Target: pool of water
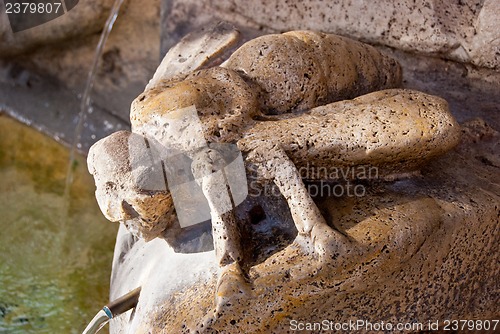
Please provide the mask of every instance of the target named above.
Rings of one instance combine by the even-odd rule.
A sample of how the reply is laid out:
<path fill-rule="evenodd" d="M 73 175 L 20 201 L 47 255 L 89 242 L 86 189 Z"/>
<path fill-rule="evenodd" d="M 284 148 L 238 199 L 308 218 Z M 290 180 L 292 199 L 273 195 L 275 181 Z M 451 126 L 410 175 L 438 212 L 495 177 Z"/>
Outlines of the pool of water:
<path fill-rule="evenodd" d="M 100 308 L 108 302 L 109 280 L 114 243 L 117 225 L 107 222 L 100 212 L 94 197 L 94 185 L 92 177 L 88 174 L 84 157 L 78 156 L 72 165 L 74 175 L 69 202 L 63 199 L 69 155 L 68 149 L 48 137 L 14 120 L 0 114 L 0 333 L 80 333 Z"/>

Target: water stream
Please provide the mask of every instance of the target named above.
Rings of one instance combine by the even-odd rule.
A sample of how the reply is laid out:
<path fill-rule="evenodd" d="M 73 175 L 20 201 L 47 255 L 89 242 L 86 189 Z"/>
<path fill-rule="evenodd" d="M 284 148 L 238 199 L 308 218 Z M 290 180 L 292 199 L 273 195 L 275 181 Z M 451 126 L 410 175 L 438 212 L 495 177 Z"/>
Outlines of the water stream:
<path fill-rule="evenodd" d="M 85 329 L 84 328 L 83 334 L 93 334 L 98 332 L 101 328 L 105 326 L 110 319 L 109 317 L 104 310 L 100 310 L 90 322 Z"/>
<path fill-rule="evenodd" d="M 64 197 L 69 200 L 71 186 L 73 179 L 73 166 L 75 154 L 81 147 L 80 141 L 81 139 L 82 133 L 87 115 L 92 112 L 90 105 L 91 100 L 90 97 L 94 83 L 100 59 L 105 45 L 124 0 L 115 0 L 112 8 L 100 37 L 100 39 L 96 48 L 93 60 L 87 79 L 83 95 L 81 101 L 79 114 L 74 136 L 73 143 L 70 153 L 70 158 L 68 164 Z"/>

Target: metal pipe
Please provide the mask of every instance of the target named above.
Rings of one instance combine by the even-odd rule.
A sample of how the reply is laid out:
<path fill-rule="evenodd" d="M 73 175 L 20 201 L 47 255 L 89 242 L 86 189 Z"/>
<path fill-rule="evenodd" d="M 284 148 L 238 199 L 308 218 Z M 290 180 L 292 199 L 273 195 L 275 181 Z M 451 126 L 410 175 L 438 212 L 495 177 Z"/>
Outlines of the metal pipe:
<path fill-rule="evenodd" d="M 106 309 L 109 310 L 111 316 L 110 319 L 127 311 L 133 308 L 137 305 L 139 297 L 141 290 L 141 286 L 120 297 L 106 305 L 103 309 L 106 311 Z"/>
<path fill-rule="evenodd" d="M 139 287 L 113 301 L 104 306 L 96 315 L 86 327 L 82 334 L 94 334 L 98 332 L 108 321 L 117 316 L 133 308 L 137 305 L 141 290 L 141 287 Z"/>

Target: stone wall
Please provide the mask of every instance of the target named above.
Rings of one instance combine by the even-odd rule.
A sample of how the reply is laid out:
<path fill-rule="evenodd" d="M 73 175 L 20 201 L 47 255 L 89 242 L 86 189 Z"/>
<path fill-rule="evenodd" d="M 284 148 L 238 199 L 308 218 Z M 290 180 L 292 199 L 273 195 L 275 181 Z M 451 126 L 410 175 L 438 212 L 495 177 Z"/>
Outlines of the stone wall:
<path fill-rule="evenodd" d="M 500 19 L 500 3 L 496 0 L 400 0 L 396 1 L 380 0 L 366 1 L 344 0 L 329 1 L 315 0 L 264 0 L 250 1 L 238 0 L 204 1 L 194 0 L 164 0 L 163 25 L 164 52 L 174 40 L 195 26 L 201 26 L 218 18 L 228 19 L 243 27 L 264 31 L 281 31 L 308 29 L 343 35 L 373 44 L 384 45 L 403 50 L 441 57 L 482 67 L 498 69 L 500 65 L 500 30 L 497 23 Z"/>

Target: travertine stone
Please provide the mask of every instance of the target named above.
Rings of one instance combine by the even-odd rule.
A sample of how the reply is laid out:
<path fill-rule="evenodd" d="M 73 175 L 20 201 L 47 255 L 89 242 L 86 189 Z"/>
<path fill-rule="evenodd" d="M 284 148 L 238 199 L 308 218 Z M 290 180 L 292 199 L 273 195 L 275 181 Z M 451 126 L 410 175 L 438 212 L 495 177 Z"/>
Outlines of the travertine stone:
<path fill-rule="evenodd" d="M 311 204 L 304 206 L 307 193 L 299 178 L 322 180 L 355 179 L 374 179 L 392 177 L 417 170 L 430 159 L 446 152 L 458 144 L 460 128 L 449 112 L 446 101 L 437 97 L 414 91 L 394 89 L 371 93 L 349 101 L 342 101 L 315 108 L 306 113 L 281 116 L 275 116 L 275 120 L 255 121 L 247 116 L 247 124 L 243 123 L 233 134 L 242 137 L 237 143 L 240 150 L 247 154 L 247 162 L 258 167 L 260 178 L 273 179 L 283 193 L 288 193 L 287 198 L 299 231 L 305 234 L 318 234 L 321 217 Z M 157 149 L 156 161 L 146 148 L 145 140 L 141 135 L 119 132 L 93 145 L 89 154 L 89 169 L 96 179 L 98 203 L 111 221 L 125 221 L 130 229 L 148 240 L 157 236 L 176 219 L 171 208 L 172 200 L 164 179 L 156 180 L 160 174 L 154 172 L 154 168 L 161 170 L 162 151 L 167 147 L 160 145 Z M 328 254 L 333 240 L 336 248 L 343 244 L 334 234 L 321 232 L 314 240 L 317 254 Z M 224 115 L 207 112 L 201 115 L 205 124 L 220 124 L 225 122 Z M 169 128 L 156 129 L 149 127 L 147 135 L 156 139 L 165 137 Z M 358 167 L 365 173 L 360 176 L 359 172 L 343 174 L 346 170 Z M 237 242 L 235 246 L 219 246 L 220 249 L 239 247 Z M 153 140 L 146 145 L 153 148 L 157 142 Z M 208 103 L 202 112 L 214 107 Z M 371 173 L 367 168 L 375 168 L 375 173 Z M 293 189 L 302 196 L 294 196 Z M 145 193 L 150 194 L 151 198 L 140 195 Z M 342 174 L 332 173 L 340 169 Z M 232 230 L 227 233 L 240 233 Z M 296 175 L 296 181 L 290 175 Z"/>
<path fill-rule="evenodd" d="M 189 107 L 195 106 L 204 131 L 205 139 L 210 142 L 218 142 L 222 141 L 229 142 L 238 139 L 241 126 L 248 123 L 258 112 L 256 95 L 253 89 L 234 71 L 218 67 L 208 69 L 194 72 L 181 81 L 175 80 L 160 81 L 157 85 L 137 97 L 132 103 L 130 115 L 133 131 L 138 133 L 147 134 L 150 138 L 154 138 L 165 144 L 162 132 L 166 129 L 151 129 L 151 125 L 159 124 L 156 119 L 170 112 Z"/>
<path fill-rule="evenodd" d="M 78 95 L 83 93 L 102 30 L 113 4 L 111 0 L 97 1 L 67 1 L 77 3 L 75 7 L 60 17 L 34 28 L 15 33 L 11 33 L 4 7 L 4 1 L 0 3 L 0 101 L 21 118 L 42 126 L 52 136 L 72 146 L 74 126 L 72 120 L 80 105 Z M 143 91 L 159 63 L 160 15 L 160 0 L 151 0 L 146 2 L 124 1 L 119 11 L 116 21 L 100 55 L 93 83 L 91 98 L 94 113 L 88 119 L 90 123 L 95 122 L 95 126 L 90 125 L 82 135 L 81 142 L 81 151 L 86 153 L 91 145 L 98 139 L 118 130 L 129 128 L 129 110 L 131 101 Z M 53 9 L 58 1 L 51 1 Z M 41 110 L 39 106 L 46 106 L 46 110 Z"/>
<path fill-rule="evenodd" d="M 314 30 L 342 35 L 373 44 L 383 45 L 414 53 L 436 56 L 482 67 L 498 69 L 500 65 L 500 32 L 497 21 L 500 16 L 500 2 L 496 0 L 462 0 L 458 1 L 440 0 L 408 0 L 388 1 L 384 0 L 362 1 L 342 0 L 334 1 L 312 0 L 259 0 L 255 1 L 235 0 L 222 0 L 215 2 L 208 0 L 164 0 L 169 4 L 163 16 L 163 44 L 170 47 L 180 32 L 182 36 L 190 31 L 185 27 L 199 27 L 215 20 L 225 19 L 235 24 L 269 33 L 293 30 Z M 193 22 L 193 16 L 198 18 Z"/>
<path fill-rule="evenodd" d="M 340 44 L 346 59 L 356 56 L 350 67 L 343 67 L 334 60 L 322 61 L 308 69 L 319 69 L 314 75 L 299 74 L 296 78 L 323 78 L 324 84 L 323 99 L 317 98 L 318 86 L 301 87 L 305 93 L 310 92 L 314 97 L 305 104 L 307 108 L 314 108 L 307 112 L 273 117 L 264 117 L 258 107 L 256 92 L 264 90 L 265 83 L 274 81 L 264 73 L 254 73 L 257 79 L 249 85 L 240 76 L 248 78 L 247 74 L 219 67 L 194 72 L 182 80 L 162 71 L 157 72 L 155 83 L 135 100 L 131 109 L 132 130 L 163 145 L 163 149 L 175 149 L 193 156 L 197 150 L 212 142 L 237 143 L 240 150 L 248 154 L 247 161 L 261 173 L 257 177 L 273 180 L 282 192 L 290 193 L 286 196 L 292 210 L 297 229 L 315 241 L 313 246 L 318 254 L 328 254 L 332 243 L 339 245 L 345 242 L 329 232 L 323 234 L 325 223 L 316 209 L 309 212 L 303 203 L 308 194 L 299 178 L 332 180 L 329 168 L 375 167 L 375 175 L 363 175 L 366 179 L 392 177 L 417 170 L 431 158 L 447 151 L 457 144 L 459 136 L 458 126 L 450 114 L 445 100 L 414 91 L 388 90 L 363 96 L 351 101 L 344 101 L 323 105 L 327 98 L 343 90 L 355 95 L 366 90 L 395 85 L 402 77 L 397 62 L 360 43 L 333 36 L 306 31 L 267 36 L 272 40 L 285 41 L 285 45 L 296 43 L 295 56 L 307 63 L 315 59 L 314 54 L 327 54 Z M 296 192 L 304 194 L 295 198 L 294 193 L 288 187 L 292 181 L 289 175 L 295 175 L 298 181 Z M 304 64 L 294 66 L 290 59 L 282 65 L 289 68 L 291 74 L 304 68 Z M 346 78 L 343 87 L 334 79 L 321 76 L 326 73 Z M 194 114 L 188 117 L 177 115 L 178 111 L 194 107 Z M 290 96 L 298 94 L 293 85 L 280 88 Z M 282 112 L 297 111 L 294 106 L 286 105 Z M 349 175 L 342 179 L 360 179 L 359 174 Z M 308 46 L 316 46 L 316 52 L 311 51 Z M 241 54 L 245 50 L 244 46 L 236 52 Z M 231 57 L 225 66 L 231 66 Z M 217 249 L 235 248 L 222 246 Z M 199 122 L 199 130 L 193 122 Z M 384 63 L 388 68 L 380 68 Z M 209 198 L 209 203 L 217 200 Z"/>
<path fill-rule="evenodd" d="M 283 113 L 292 110 L 305 110 L 332 102 L 351 98 L 377 90 L 398 87 L 401 83 L 401 69 L 396 61 L 382 54 L 371 46 L 339 36 L 307 31 L 294 31 L 279 35 L 267 35 L 249 41 L 233 53 L 223 66 L 235 70 L 248 80 L 257 84 L 260 88 L 260 108 L 267 113 Z"/>
<path fill-rule="evenodd" d="M 237 43 L 239 33 L 234 27 L 226 22 L 221 22 L 206 29 L 198 30 L 187 35 L 166 54 L 156 71 L 153 77 L 145 88 L 145 91 L 158 85 L 159 81 L 178 77 L 183 78 L 193 71 L 205 66 Z"/>
<path fill-rule="evenodd" d="M 477 284 L 491 289 L 492 260 L 478 252 L 470 258 L 457 241 L 465 237 L 494 250 L 498 232 L 491 237 L 484 233 L 498 218 L 498 186 L 493 184 L 471 187 L 490 174 L 492 168 L 471 164 L 481 174 L 476 183 L 460 177 L 467 166 L 455 167 L 469 152 L 455 151 L 423 168 L 422 177 L 387 182 L 387 177 L 418 170 L 431 159 L 452 149 L 459 142 L 460 128 L 449 112 L 446 101 L 438 97 L 411 90 L 391 89 L 371 93 L 349 100 L 332 103 L 317 97 L 339 87 L 310 85 L 306 112 L 292 105 L 283 108 L 281 115 L 273 116 L 260 113 L 258 91 L 265 87 L 256 80 L 245 82 L 236 71 L 225 68 L 213 68 L 192 73 L 183 80 L 166 77 L 136 99 L 132 107 L 133 130 L 144 135 L 125 134 L 95 151 L 89 161 L 91 171 L 100 178 L 99 183 L 108 182 L 99 172 L 110 173 L 100 163 L 110 166 L 104 147 L 109 146 L 117 160 L 114 168 L 126 167 L 121 174 L 136 182 L 125 186 L 143 190 L 161 182 L 150 182 L 148 166 L 157 166 L 140 148 L 145 140 L 151 148 L 178 133 L 163 119 L 175 117 L 179 109 L 195 107 L 200 121 L 203 140 L 237 144 L 244 154 L 249 172 L 247 176 L 251 190 L 271 188 L 279 190 L 277 195 L 255 195 L 227 214 L 220 209 L 230 204 L 222 195 L 227 191 L 221 174 L 215 175 L 219 161 L 215 151 L 201 151 L 198 144 L 188 155 L 195 158 L 192 167 L 211 206 L 215 252 L 179 254 L 173 253 L 170 241 L 175 224 L 159 222 L 163 230 L 154 231 L 166 239 L 152 242 L 157 253 L 144 259 L 138 278 L 126 279 L 126 274 L 134 271 L 134 261 L 125 255 L 114 259 L 121 267 L 114 272 L 120 281 L 146 287 L 133 316 L 117 324 L 112 330 L 140 333 L 165 332 L 235 333 L 240 332 L 284 332 L 291 329 L 290 320 L 317 321 L 327 319 L 338 322 L 359 319 L 396 322 L 472 314 L 465 305 L 452 304 L 455 297 L 447 287 L 457 287 L 456 273 L 468 272 L 467 264 L 456 269 L 454 263 L 479 259 L 484 266 L 475 270 Z M 369 167 L 377 167 L 377 173 L 341 177 L 363 187 L 363 194 L 355 196 L 327 196 L 313 200 L 304 179 L 331 182 L 329 168 Z M 366 82 L 387 84 L 388 78 L 374 70 L 376 54 L 359 49 L 360 64 L 343 67 L 323 63 L 317 74 L 329 72 L 350 74 L 360 87 Z M 293 32 L 282 36 L 289 42 L 315 45 L 320 53 L 328 36 L 307 32 Z M 429 278 L 435 285 L 429 288 L 439 309 L 421 305 L 418 301 L 429 297 L 425 292 L 407 288 L 410 281 L 415 286 Z M 117 207 L 133 202 L 135 191 L 117 195 L 101 194 Z M 135 226 L 142 227 L 142 221 L 153 213 L 161 214 L 166 211 L 150 201 L 149 212 L 136 209 Z M 147 248 L 141 241 L 117 245 L 136 257 Z M 178 270 L 181 262 L 191 265 L 180 273 L 166 270 L 171 264 Z M 123 145 L 132 140 L 127 153 L 112 148 L 116 145 Z M 194 243 L 204 244 L 205 233 L 193 235 Z M 148 277 L 157 268 L 163 268 L 162 277 Z M 137 161 L 144 161 L 138 177 L 134 173 Z M 472 198 L 480 198 L 484 205 L 470 205 Z M 469 294 L 477 289 L 469 283 L 464 292 Z M 465 139 L 475 136 L 476 129 L 472 126 Z M 282 86 L 293 97 L 294 86 Z M 125 217 L 127 212 L 117 210 L 116 217 Z M 312 53 L 306 53 L 303 59 L 312 61 Z M 169 189 L 163 188 L 160 193 L 167 197 Z M 491 158 L 486 158 L 491 165 L 497 162 Z M 163 277 L 176 278 L 166 283 Z M 168 212 L 171 221 L 176 214 Z M 386 65 L 397 64 L 387 59 Z M 352 75 L 353 69 L 363 74 Z"/>
<path fill-rule="evenodd" d="M 273 120 L 259 122 L 248 131 L 238 143 L 238 147 L 244 152 L 255 151 L 248 160 L 266 161 L 266 150 L 259 152 L 259 147 L 280 146 L 302 172 L 302 176 L 307 179 L 336 179 L 331 170 L 370 166 L 377 167 L 377 177 L 385 177 L 418 169 L 430 159 L 442 154 L 456 146 L 460 137 L 460 128 L 449 111 L 447 101 L 438 97 L 411 90 L 392 89 L 371 93 L 352 100 L 338 102 L 315 108 L 294 117 L 277 117 Z M 349 175 L 341 178 L 347 179 L 355 177 L 362 178 L 359 174 Z"/>
<path fill-rule="evenodd" d="M 218 333 L 264 332 L 285 333 L 290 331 L 292 320 L 313 323 L 326 319 L 339 323 L 359 320 L 390 323 L 426 323 L 431 319 L 487 318 L 492 320 L 498 316 L 496 292 L 498 288 L 498 258 L 500 233 L 498 167 L 483 157 L 497 156 L 498 132 L 478 130 L 476 122 L 466 125 L 465 132 L 471 134 L 472 140 L 467 139 L 454 151 L 428 165 L 422 172 L 421 177 L 366 186 L 366 196 L 330 197 L 316 200 L 329 224 L 353 240 L 351 247 L 338 250 L 336 265 L 326 264 L 304 251 L 303 240 L 298 238 L 283 249 L 272 254 L 261 254 L 262 258 L 246 272 L 254 290 L 250 293 L 233 294 L 217 315 L 213 315 L 214 303 L 213 292 L 216 288 L 217 277 L 199 278 L 215 270 L 204 262 L 197 264 L 195 260 L 205 261 L 205 253 L 187 255 L 171 253 L 166 258 L 152 255 L 147 260 L 158 259 L 158 269 L 180 261 L 190 263 L 180 284 L 170 280 L 168 285 L 160 277 L 135 275 L 151 293 L 142 296 L 133 317 L 126 316 L 111 323 L 111 332 L 158 333 L 183 332 Z M 281 224 L 293 225 L 290 217 L 276 218 L 277 211 L 265 209 L 265 218 L 257 223 L 241 221 L 249 239 L 256 239 L 259 245 L 267 243 L 256 231 L 272 231 Z M 143 258 L 136 255 L 145 246 L 140 240 L 127 252 L 120 266 L 115 267 L 115 274 L 127 275 Z M 123 279 L 114 283 L 115 289 L 133 281 Z M 266 201 L 278 203 L 284 199 L 270 196 Z M 158 290 L 164 292 L 161 298 L 156 298 Z"/>
<path fill-rule="evenodd" d="M 94 177 L 96 185 L 96 197 L 101 210 L 108 220 L 115 222 L 124 222 L 130 230 L 138 236 L 148 240 L 156 237 L 176 220 L 171 194 L 167 189 L 166 181 L 161 170 L 161 163 L 155 160 L 155 155 L 151 154 L 150 145 L 142 136 L 126 131 L 119 131 L 99 141 L 91 147 L 87 161 L 89 171 Z"/>

